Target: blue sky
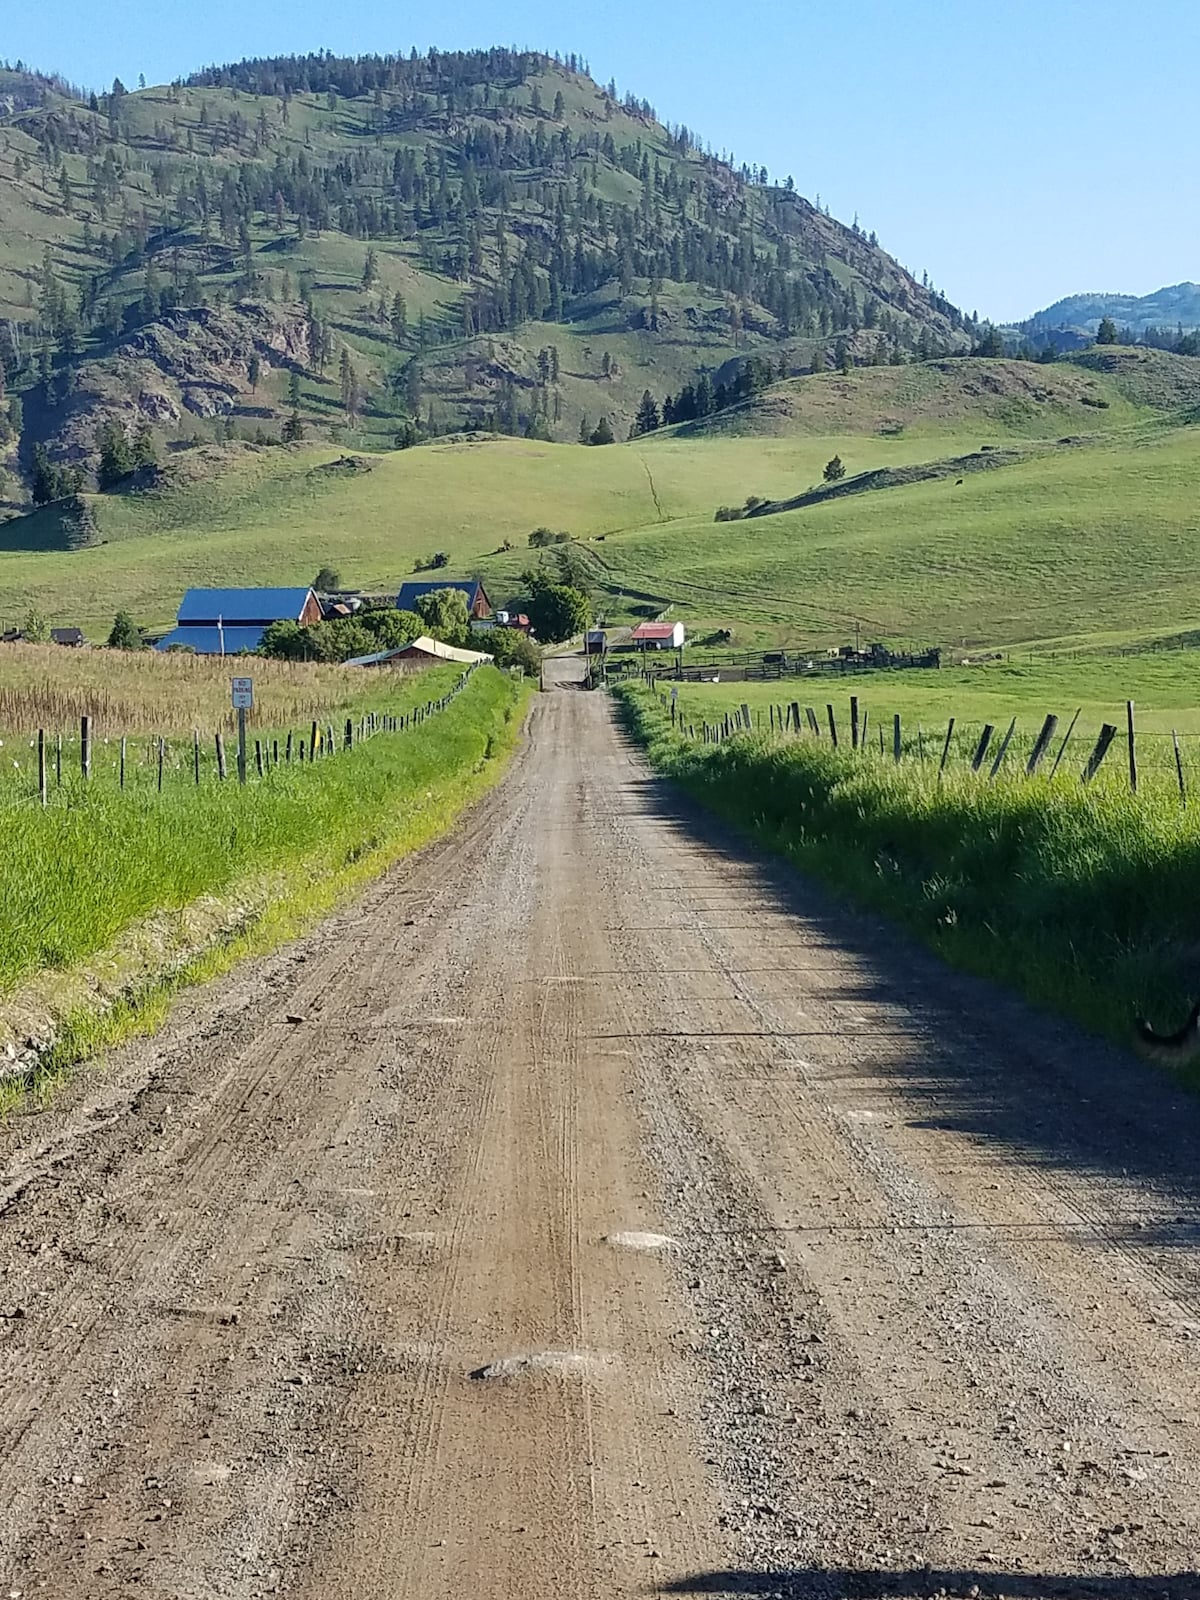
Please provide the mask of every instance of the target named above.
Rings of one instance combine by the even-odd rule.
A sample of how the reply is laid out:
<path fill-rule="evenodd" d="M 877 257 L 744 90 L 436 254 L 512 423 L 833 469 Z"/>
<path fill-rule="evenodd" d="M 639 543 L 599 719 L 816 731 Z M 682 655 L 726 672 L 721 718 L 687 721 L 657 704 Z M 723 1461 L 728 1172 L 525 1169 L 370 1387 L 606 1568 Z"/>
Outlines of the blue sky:
<path fill-rule="evenodd" d="M 159 6 L 144 0 L 111 0 L 85 11 L 79 0 L 39 0 L 6 16 L 0 50 L 90 85 L 168 80 L 211 61 L 328 47 L 341 53 L 511 43 L 585 55 L 595 76 L 650 99 L 665 120 L 687 123 L 717 148 L 786 176 L 849 222 L 854 215 L 918 276 L 923 269 L 959 306 L 1001 319 L 1021 317 L 1068 293 L 1099 289 L 1141 293 L 1200 274 L 1200 214 L 1194 205 L 1194 78 L 1200 11 L 1193 0 L 893 0 L 762 0 L 738 7 L 706 0 L 615 1 L 570 11 L 547 0 L 514 0 L 502 10 L 484 0 L 457 0 L 452 7 L 386 8 L 373 1 L 207 0 Z"/>

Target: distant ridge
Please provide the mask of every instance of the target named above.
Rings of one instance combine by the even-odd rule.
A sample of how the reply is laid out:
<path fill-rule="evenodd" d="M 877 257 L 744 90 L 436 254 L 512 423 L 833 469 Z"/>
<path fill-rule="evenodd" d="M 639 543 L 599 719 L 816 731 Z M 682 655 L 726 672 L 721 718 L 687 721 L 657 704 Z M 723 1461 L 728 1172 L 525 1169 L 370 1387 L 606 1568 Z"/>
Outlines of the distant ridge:
<path fill-rule="evenodd" d="M 1186 330 L 1200 328 L 1200 283 L 1185 281 L 1140 297 L 1115 293 L 1087 293 L 1066 297 L 1034 315 L 1021 325 L 1022 331 L 1031 334 L 1059 329 L 1094 336 L 1102 319 L 1109 316 L 1121 329 L 1128 328 L 1139 335 L 1152 328 L 1172 331 L 1181 326 Z"/>

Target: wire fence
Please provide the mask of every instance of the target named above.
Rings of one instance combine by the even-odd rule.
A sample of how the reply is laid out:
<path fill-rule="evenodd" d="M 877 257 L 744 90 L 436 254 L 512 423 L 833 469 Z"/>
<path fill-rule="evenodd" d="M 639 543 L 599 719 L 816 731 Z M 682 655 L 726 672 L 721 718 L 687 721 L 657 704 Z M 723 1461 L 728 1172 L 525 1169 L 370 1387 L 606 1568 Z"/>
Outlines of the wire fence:
<path fill-rule="evenodd" d="M 1136 795 L 1148 769 L 1158 778 L 1169 773 L 1183 806 L 1189 801 L 1189 778 L 1183 740 L 1177 731 L 1148 733 L 1137 729 L 1135 702 L 1126 700 L 1124 728 L 1105 720 L 1097 732 L 1080 732 L 1081 707 L 1064 724 L 1058 713 L 1047 713 L 1034 728 L 1019 729 L 1019 716 L 1013 715 L 1006 721 L 964 723 L 951 714 L 944 725 L 925 727 L 920 721 L 906 725 L 900 712 L 872 720 L 870 710 L 854 695 L 844 710 L 828 700 L 818 707 L 795 700 L 770 704 L 753 712 L 747 703 L 724 710 L 713 720 L 679 704 L 677 687 L 652 679 L 648 683 L 656 698 L 669 703 L 672 724 L 682 737 L 711 745 L 752 732 L 814 740 L 831 747 L 889 760 L 898 766 L 914 760 L 942 776 L 949 768 L 966 766 L 989 782 L 1003 773 L 1054 779 L 1074 778 L 1084 786 L 1091 785 L 1104 768 L 1110 776 L 1119 762 L 1128 789 Z"/>
<path fill-rule="evenodd" d="M 0 805 L 74 803 L 82 794 L 101 786 L 123 792 L 154 793 L 235 781 L 246 785 L 268 779 L 277 771 L 310 765 L 350 751 L 375 736 L 407 734 L 447 708 L 465 688 L 475 668 L 471 666 L 445 694 L 401 712 L 367 710 L 343 719 L 311 719 L 305 727 L 256 732 L 240 738 L 224 729 L 209 733 L 194 728 L 191 737 L 99 734 L 93 716 L 82 714 L 77 731 L 39 729 L 34 738 L 0 741 Z"/>

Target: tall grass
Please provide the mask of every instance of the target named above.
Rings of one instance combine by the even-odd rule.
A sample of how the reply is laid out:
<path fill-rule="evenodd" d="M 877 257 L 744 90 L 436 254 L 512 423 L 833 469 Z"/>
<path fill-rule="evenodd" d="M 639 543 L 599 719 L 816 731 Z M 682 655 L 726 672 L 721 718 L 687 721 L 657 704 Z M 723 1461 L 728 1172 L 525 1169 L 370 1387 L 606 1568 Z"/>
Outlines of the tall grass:
<path fill-rule="evenodd" d="M 243 789 L 233 782 L 196 788 L 185 783 L 165 787 L 161 795 L 144 783 L 121 792 L 110 785 L 75 785 L 65 806 L 12 806 L 4 816 L 5 841 L 0 857 L 0 993 L 39 969 L 67 967 L 111 945 L 126 928 L 153 911 L 180 909 L 204 894 L 222 894 L 250 875 L 272 871 L 317 872 L 354 859 L 406 827 L 412 817 L 432 811 L 447 822 L 455 815 L 471 778 L 493 753 L 514 713 L 520 691 L 515 683 L 490 667 L 477 672 L 447 709 L 406 734 L 380 734 L 338 757 L 302 766 L 279 766 Z M 409 699 L 428 696 L 429 677 L 403 688 Z"/>
<path fill-rule="evenodd" d="M 1003 774 L 992 784 L 957 764 L 939 781 L 935 763 L 893 762 L 821 743 L 749 734 L 715 745 L 694 744 L 675 735 L 664 707 L 647 689 L 630 685 L 619 690 L 630 723 L 655 765 L 724 817 L 852 897 L 891 914 L 950 959 L 1020 987 L 1028 996 L 1126 1042 L 1135 1011 L 1171 1021 L 1200 990 L 1200 813 L 1183 807 L 1163 784 L 1133 796 L 1116 781 L 1092 787 Z"/>
<path fill-rule="evenodd" d="M 230 676 L 245 671 L 254 677 L 256 705 L 249 722 L 258 728 L 295 725 L 359 702 L 376 681 L 334 665 L 288 663 L 256 658 L 251 662 L 174 653 L 79 650 L 50 645 L 13 644 L 0 646 L 0 731 L 27 735 L 41 729 L 77 733 L 82 714 L 93 717 L 98 735 L 189 733 L 231 727 Z"/>

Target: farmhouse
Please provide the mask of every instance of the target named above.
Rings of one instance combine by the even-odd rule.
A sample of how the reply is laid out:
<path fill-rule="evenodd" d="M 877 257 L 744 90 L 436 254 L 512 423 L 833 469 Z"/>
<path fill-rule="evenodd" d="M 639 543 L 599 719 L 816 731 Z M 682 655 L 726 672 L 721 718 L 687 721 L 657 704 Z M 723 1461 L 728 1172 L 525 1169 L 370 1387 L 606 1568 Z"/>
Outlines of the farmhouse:
<path fill-rule="evenodd" d="M 632 629 L 632 641 L 641 649 L 680 649 L 685 641 L 685 630 L 682 622 L 645 622 Z"/>
<path fill-rule="evenodd" d="M 465 665 L 476 665 L 492 661 L 492 655 L 450 646 L 426 636 L 421 636 L 403 647 L 351 659 L 344 664 L 353 667 L 368 667 L 385 666 L 408 670 L 449 662 Z"/>
<path fill-rule="evenodd" d="M 477 580 L 453 580 L 409 581 L 402 585 L 396 600 L 397 610 L 416 611 L 418 601 L 422 596 L 442 590 L 460 590 L 466 598 L 469 619 L 473 621 L 483 621 L 492 618 L 493 608 L 481 582 Z"/>
<path fill-rule="evenodd" d="M 193 589 L 186 592 L 179 609 L 176 627 L 155 645 L 159 651 L 180 647 L 205 655 L 230 655 L 258 649 L 266 630 L 273 622 L 286 620 L 306 625 L 320 621 L 323 612 L 311 587 L 289 588 Z"/>

